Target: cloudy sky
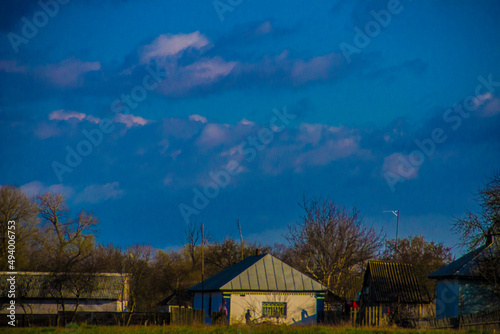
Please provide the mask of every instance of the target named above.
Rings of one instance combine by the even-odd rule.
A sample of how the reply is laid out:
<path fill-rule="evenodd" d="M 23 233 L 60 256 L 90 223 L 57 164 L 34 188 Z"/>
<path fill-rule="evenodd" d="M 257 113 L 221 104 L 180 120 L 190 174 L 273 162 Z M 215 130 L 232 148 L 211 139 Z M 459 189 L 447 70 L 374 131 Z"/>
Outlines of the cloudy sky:
<path fill-rule="evenodd" d="M 214 239 L 238 235 L 236 220 L 241 219 L 244 237 L 264 243 L 282 242 L 287 225 L 300 220 L 302 211 L 298 204 L 304 195 L 328 197 L 348 207 L 357 206 L 367 222 L 394 238 L 396 217 L 383 210 L 400 210 L 400 237 L 418 234 L 453 247 L 458 238 L 449 232 L 453 217 L 462 215 L 465 209 L 477 209 L 474 194 L 500 166 L 500 7 L 497 1 L 323 1 L 307 2 L 240 0 L 190 1 L 131 0 L 127 1 L 6 0 L 0 15 L 0 183 L 21 186 L 30 196 L 48 191 L 64 193 L 73 212 L 83 209 L 94 212 L 101 221 L 100 241 L 125 246 L 142 242 L 162 249 L 182 245 L 187 222 L 203 222 Z"/>

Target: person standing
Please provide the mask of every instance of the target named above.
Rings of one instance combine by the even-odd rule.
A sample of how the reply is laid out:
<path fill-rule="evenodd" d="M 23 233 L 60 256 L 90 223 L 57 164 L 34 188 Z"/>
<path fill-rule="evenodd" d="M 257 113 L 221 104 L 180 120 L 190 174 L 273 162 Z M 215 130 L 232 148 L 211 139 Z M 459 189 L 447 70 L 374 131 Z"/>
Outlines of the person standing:
<path fill-rule="evenodd" d="M 223 320 L 223 323 L 227 324 L 227 312 L 226 301 L 227 300 L 223 299 L 221 306 L 219 307 L 220 317 L 225 320 Z"/>

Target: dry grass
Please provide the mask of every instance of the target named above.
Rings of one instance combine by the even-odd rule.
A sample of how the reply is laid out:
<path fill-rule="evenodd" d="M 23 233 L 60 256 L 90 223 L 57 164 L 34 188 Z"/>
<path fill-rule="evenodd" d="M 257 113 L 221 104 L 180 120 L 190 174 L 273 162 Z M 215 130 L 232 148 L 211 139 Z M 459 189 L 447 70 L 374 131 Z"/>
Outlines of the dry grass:
<path fill-rule="evenodd" d="M 442 334 L 451 333 L 455 334 L 466 333 L 470 334 L 481 333 L 477 331 L 435 330 L 408 330 L 396 328 L 362 328 L 340 327 L 307 326 L 301 327 L 279 326 L 266 325 L 264 326 L 231 326 L 227 327 L 209 326 L 196 326 L 188 327 L 166 326 L 133 326 L 129 327 L 107 326 L 90 326 L 84 325 L 80 326 L 71 324 L 64 328 L 2 328 L 0 332 L 10 334 L 36 334 L 40 333 L 44 334 L 57 333 L 90 334 L 199 334 L 221 334 L 225 333 L 234 334 L 327 334 L 380 334 L 384 333 L 397 334 L 416 334 L 420 333 L 431 334 Z"/>

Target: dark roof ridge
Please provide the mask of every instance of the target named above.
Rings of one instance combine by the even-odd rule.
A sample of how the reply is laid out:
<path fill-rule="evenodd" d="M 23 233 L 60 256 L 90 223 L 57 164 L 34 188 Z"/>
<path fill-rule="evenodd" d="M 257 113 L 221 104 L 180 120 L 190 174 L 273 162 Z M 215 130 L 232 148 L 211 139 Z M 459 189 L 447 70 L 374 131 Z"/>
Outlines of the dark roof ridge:
<path fill-rule="evenodd" d="M 460 276 L 470 276 L 468 275 L 460 275 L 459 272 L 463 269 L 469 264 L 474 261 L 486 250 L 493 245 L 493 240 L 487 240 L 483 245 L 465 254 L 459 258 L 445 266 L 429 274 L 428 277 L 433 279 L 441 277 Z"/>

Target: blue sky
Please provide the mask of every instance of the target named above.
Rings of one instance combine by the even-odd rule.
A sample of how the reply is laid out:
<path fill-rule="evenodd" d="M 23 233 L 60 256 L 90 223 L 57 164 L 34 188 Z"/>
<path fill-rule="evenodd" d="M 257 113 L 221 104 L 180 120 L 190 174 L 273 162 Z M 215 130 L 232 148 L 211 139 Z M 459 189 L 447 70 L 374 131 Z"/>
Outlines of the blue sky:
<path fill-rule="evenodd" d="M 187 222 L 203 222 L 214 239 L 238 235 L 236 220 L 241 219 L 244 237 L 262 243 L 282 242 L 288 225 L 300 220 L 302 195 L 328 197 L 348 207 L 356 206 L 363 214 L 366 222 L 394 238 L 396 217 L 382 211 L 400 209 L 400 236 L 423 234 L 428 239 L 454 246 L 458 238 L 449 231 L 454 217 L 461 216 L 466 209 L 476 210 L 475 193 L 500 166 L 500 42 L 498 37 L 500 9 L 497 1 L 321 1 L 311 2 L 227 0 L 205 1 L 129 1 L 7 0 L 0 15 L 0 183 L 20 186 L 31 196 L 47 191 L 64 193 L 72 210 L 94 211 L 101 221 L 100 241 L 124 246 L 142 242 L 166 249 L 182 245 Z"/>

